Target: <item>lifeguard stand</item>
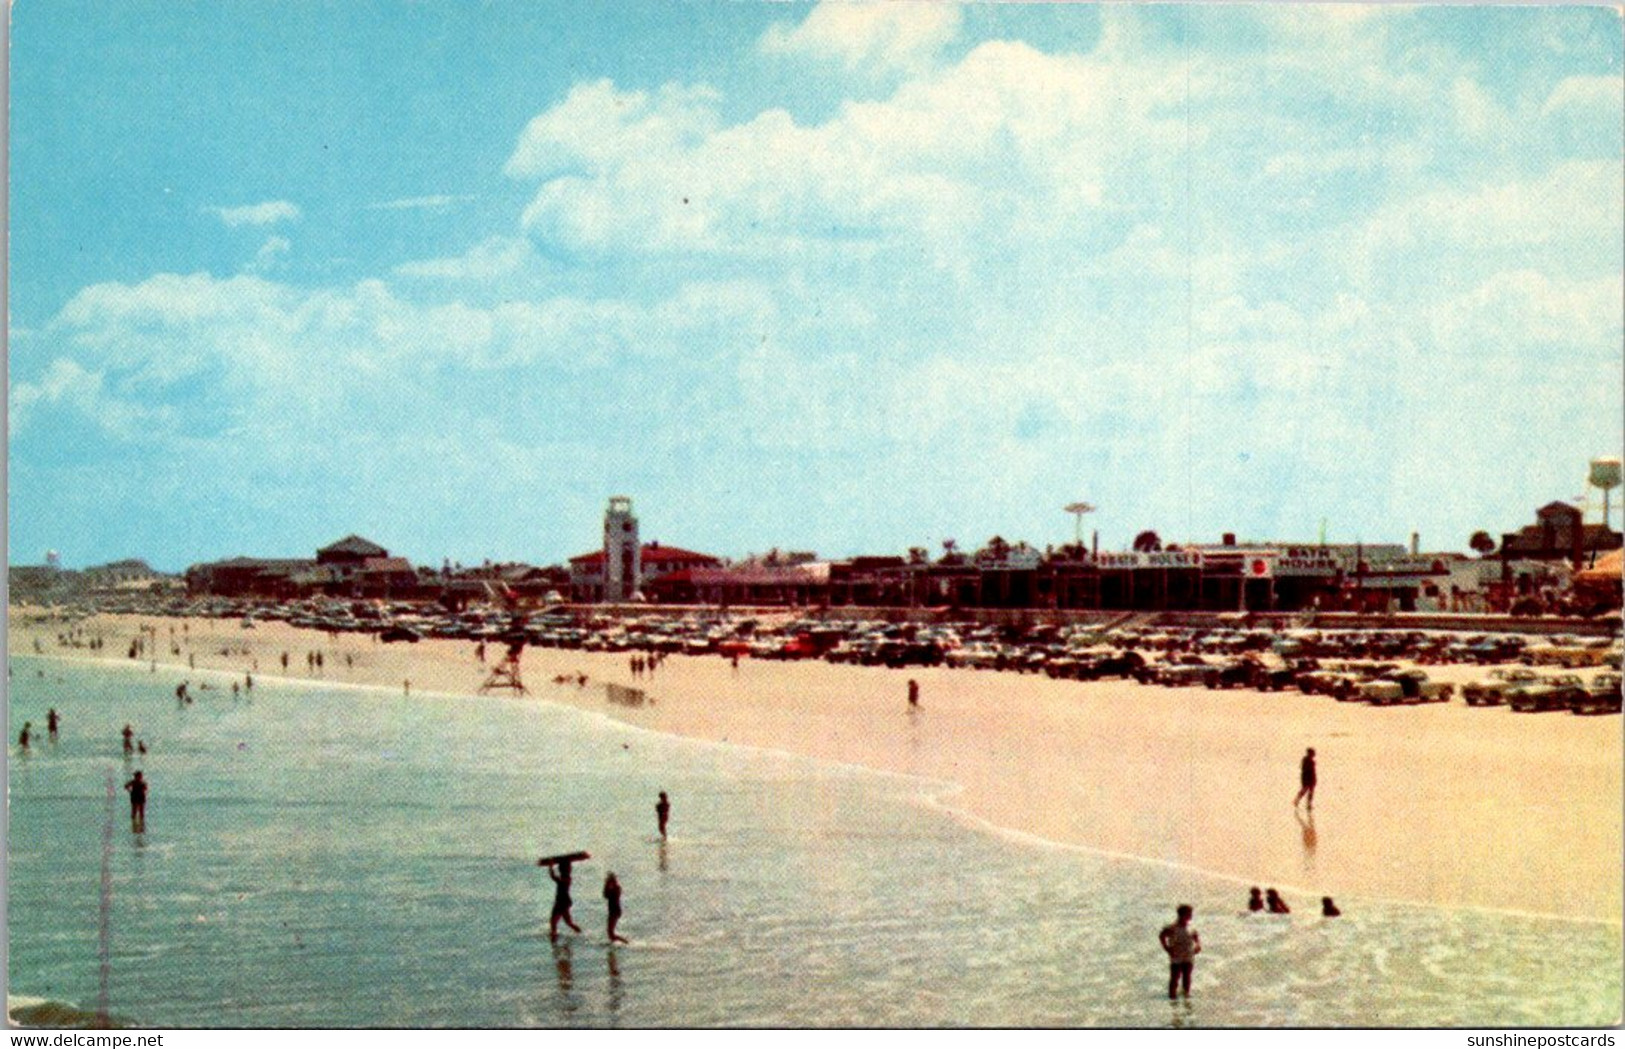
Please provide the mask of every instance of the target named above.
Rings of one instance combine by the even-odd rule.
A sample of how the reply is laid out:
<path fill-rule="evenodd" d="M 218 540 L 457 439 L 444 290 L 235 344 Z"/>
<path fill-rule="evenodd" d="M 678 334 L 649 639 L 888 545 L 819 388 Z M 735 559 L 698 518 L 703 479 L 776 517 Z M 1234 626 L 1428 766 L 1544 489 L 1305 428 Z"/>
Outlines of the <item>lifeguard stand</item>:
<path fill-rule="evenodd" d="M 500 690 L 509 690 L 518 695 L 527 695 L 528 691 L 523 683 L 521 673 L 521 656 L 524 645 L 523 641 L 516 641 L 509 644 L 505 657 L 494 668 L 478 691 L 484 693 Z"/>

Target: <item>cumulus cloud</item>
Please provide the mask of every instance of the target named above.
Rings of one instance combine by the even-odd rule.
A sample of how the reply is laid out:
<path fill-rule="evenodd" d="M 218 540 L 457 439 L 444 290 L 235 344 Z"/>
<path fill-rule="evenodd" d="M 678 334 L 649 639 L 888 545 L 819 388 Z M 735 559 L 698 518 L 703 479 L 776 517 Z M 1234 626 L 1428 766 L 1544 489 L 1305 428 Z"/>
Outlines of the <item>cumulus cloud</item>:
<path fill-rule="evenodd" d="M 280 236 L 270 236 L 257 251 L 254 258 L 246 268 L 249 272 L 265 273 L 275 269 L 291 250 L 292 244 L 287 238 Z"/>
<path fill-rule="evenodd" d="M 924 0 L 883 0 L 879 2 L 850 2 L 846 0 L 824 0 L 798 25 L 775 24 L 760 39 L 759 48 L 767 54 L 801 55 L 838 61 L 848 70 L 881 71 L 918 71 L 928 66 L 942 48 L 959 34 L 961 17 L 957 4 Z"/>
<path fill-rule="evenodd" d="M 399 276 L 456 281 L 489 282 L 518 272 L 533 255 L 529 241 L 521 238 L 499 236 L 489 238 L 477 244 L 460 256 L 414 261 L 397 265 L 394 271 Z"/>
<path fill-rule="evenodd" d="M 152 427 L 165 421 L 171 413 L 164 407 L 147 407 L 108 396 L 101 373 L 89 371 L 72 359 L 58 359 L 51 362 L 37 381 L 13 382 L 8 397 L 8 430 L 14 438 L 42 413 L 71 409 L 116 440 L 129 441 L 152 435 Z"/>
<path fill-rule="evenodd" d="M 278 200 L 248 205 L 223 207 L 215 206 L 206 209 L 230 228 L 268 226 L 283 222 L 297 222 L 302 216 L 301 208 L 289 202 Z"/>

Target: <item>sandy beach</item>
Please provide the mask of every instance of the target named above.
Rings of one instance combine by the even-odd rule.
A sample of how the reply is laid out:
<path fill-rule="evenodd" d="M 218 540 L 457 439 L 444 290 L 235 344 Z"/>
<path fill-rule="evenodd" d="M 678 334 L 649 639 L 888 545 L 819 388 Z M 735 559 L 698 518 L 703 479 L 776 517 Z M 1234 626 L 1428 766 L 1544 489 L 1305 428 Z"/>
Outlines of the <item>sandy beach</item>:
<path fill-rule="evenodd" d="M 652 677 L 633 678 L 627 655 L 530 649 L 522 664 L 533 697 L 589 709 L 637 726 L 690 737 L 761 747 L 943 781 L 942 803 L 1006 830 L 1279 887 L 1302 908 L 1321 895 L 1471 906 L 1620 923 L 1622 903 L 1622 720 L 1448 705 L 1378 708 L 1301 695 L 1058 681 L 1039 676 L 933 668 L 906 672 L 814 662 L 741 661 L 737 671 L 721 658 L 670 656 Z M 8 633 L 12 653 L 31 653 L 37 638 L 46 654 L 121 662 L 141 622 L 157 629 L 159 674 L 186 679 L 189 656 L 199 670 L 254 671 L 257 678 L 308 678 L 306 652 L 324 652 L 322 680 L 471 695 L 487 675 L 470 641 L 383 645 L 364 635 L 329 636 L 270 622 L 245 631 L 236 621 L 104 616 L 83 622 L 82 631 L 108 639 L 99 653 L 57 645 L 61 623 L 35 623 L 13 608 Z M 1299 757 L 1308 746 L 1319 754 L 1320 785 L 1312 820 L 1294 809 Z M 610 701 L 604 683 L 640 689 L 648 698 L 640 706 Z M 1458 681 L 1484 673 L 1481 668 L 1445 668 L 1434 675 Z M 907 710 L 906 681 L 920 682 L 921 708 Z M 588 686 L 554 684 L 556 674 L 588 674 Z M 182 653 L 169 652 L 170 627 Z"/>

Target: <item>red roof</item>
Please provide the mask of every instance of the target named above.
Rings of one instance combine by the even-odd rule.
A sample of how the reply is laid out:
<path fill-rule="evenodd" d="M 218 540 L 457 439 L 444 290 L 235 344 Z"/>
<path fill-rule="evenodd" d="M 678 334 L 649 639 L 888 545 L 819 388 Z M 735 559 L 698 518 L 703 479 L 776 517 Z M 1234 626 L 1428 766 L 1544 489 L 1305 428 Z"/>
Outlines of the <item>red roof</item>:
<path fill-rule="evenodd" d="M 651 564 L 720 564 L 720 560 L 713 556 L 680 548 L 650 543 L 642 546 L 642 561 Z M 588 565 L 600 564 L 606 559 L 602 549 L 568 559 L 571 564 Z"/>

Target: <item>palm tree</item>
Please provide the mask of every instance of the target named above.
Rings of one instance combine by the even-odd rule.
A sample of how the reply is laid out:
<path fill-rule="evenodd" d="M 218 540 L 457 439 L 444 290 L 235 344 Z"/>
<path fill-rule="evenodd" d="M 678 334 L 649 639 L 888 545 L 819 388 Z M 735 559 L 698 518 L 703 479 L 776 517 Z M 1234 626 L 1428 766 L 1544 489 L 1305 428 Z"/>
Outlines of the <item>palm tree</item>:
<path fill-rule="evenodd" d="M 1153 530 L 1146 530 L 1138 534 L 1133 541 L 1133 549 L 1138 552 L 1155 552 L 1161 550 L 1162 544 L 1159 535 Z"/>

